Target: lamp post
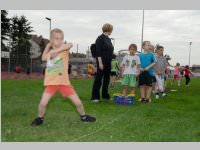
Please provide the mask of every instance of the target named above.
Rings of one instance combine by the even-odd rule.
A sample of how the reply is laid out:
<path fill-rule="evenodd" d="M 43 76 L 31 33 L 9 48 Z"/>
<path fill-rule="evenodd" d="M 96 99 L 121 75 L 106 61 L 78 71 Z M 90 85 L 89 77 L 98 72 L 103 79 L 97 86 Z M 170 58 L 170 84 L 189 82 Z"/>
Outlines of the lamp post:
<path fill-rule="evenodd" d="M 142 48 L 143 38 L 144 26 L 144 9 L 143 9 L 142 22 L 142 29 L 141 42 L 141 51 L 142 53 Z"/>
<path fill-rule="evenodd" d="M 50 38 L 51 26 L 51 18 L 47 17 L 44 19 L 47 19 L 50 23 L 50 29 L 49 36 Z"/>
<path fill-rule="evenodd" d="M 191 48 L 192 42 L 189 42 L 189 68 L 190 66 L 190 62 L 191 52 Z"/>

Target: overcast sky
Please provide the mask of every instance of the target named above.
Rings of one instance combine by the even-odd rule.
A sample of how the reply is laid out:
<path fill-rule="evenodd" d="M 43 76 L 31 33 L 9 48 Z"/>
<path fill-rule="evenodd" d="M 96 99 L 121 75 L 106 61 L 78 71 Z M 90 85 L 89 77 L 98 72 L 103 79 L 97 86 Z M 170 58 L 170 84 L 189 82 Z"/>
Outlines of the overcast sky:
<path fill-rule="evenodd" d="M 142 21 L 142 10 L 54 10 L 50 11 L 44 10 L 8 10 L 9 17 L 16 15 L 25 15 L 30 22 L 34 30 L 33 34 L 41 35 L 46 38 L 50 37 L 49 36 L 49 21 L 44 18 L 49 16 L 52 20 L 52 28 L 60 28 L 64 31 L 65 35 L 65 40 L 69 42 L 69 41 L 74 43 L 73 52 L 76 52 L 76 44 L 79 44 L 79 52 L 85 52 L 91 44 L 95 41 L 97 36 L 101 34 L 101 28 L 103 24 L 107 22 L 113 24 L 114 28 L 113 33 L 111 37 L 115 38 L 115 53 L 122 49 L 127 49 L 130 43 L 136 43 L 138 46 L 138 50 L 140 50 L 141 41 Z M 165 54 L 169 54 L 172 57 L 171 64 L 175 65 L 176 62 L 180 62 L 182 66 L 188 64 L 189 60 L 189 42 L 192 42 L 191 64 L 200 64 L 200 10 L 186 10 L 145 10 L 144 29 L 144 40 L 150 40 L 154 45 L 158 43 L 165 47 Z"/>

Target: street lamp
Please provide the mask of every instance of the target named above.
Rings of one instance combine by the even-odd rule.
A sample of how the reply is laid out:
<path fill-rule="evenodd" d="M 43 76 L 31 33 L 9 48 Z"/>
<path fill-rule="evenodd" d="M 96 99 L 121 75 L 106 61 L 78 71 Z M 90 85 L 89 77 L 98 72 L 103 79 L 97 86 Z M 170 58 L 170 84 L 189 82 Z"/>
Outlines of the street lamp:
<path fill-rule="evenodd" d="M 192 42 L 189 42 L 189 68 L 190 66 L 190 62 L 191 52 L 191 48 Z"/>
<path fill-rule="evenodd" d="M 141 40 L 141 51 L 142 53 L 142 48 L 143 38 L 144 26 L 144 8 L 143 10 L 142 23 L 142 33 L 141 37 L 142 35 Z"/>
<path fill-rule="evenodd" d="M 44 19 L 47 19 L 50 23 L 50 30 L 49 34 L 50 34 L 51 30 L 51 18 L 47 17 Z M 49 36 L 49 37 L 50 37 L 51 36 Z"/>

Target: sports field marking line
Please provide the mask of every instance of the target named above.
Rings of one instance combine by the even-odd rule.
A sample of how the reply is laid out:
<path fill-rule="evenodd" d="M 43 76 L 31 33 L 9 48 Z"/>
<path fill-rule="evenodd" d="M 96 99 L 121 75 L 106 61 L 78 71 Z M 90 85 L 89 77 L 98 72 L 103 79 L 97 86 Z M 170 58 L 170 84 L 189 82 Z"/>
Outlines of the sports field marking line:
<path fill-rule="evenodd" d="M 104 128 L 104 127 L 113 123 L 116 121 L 118 121 L 121 117 L 125 115 L 125 114 L 122 115 L 118 117 L 119 118 L 114 119 L 110 122 L 106 124 L 105 124 L 101 127 L 93 132 L 92 132 L 88 134 L 82 135 L 84 136 L 79 136 L 79 137 L 72 140 L 71 142 L 75 142 L 81 139 L 94 134 L 98 132 Z"/>

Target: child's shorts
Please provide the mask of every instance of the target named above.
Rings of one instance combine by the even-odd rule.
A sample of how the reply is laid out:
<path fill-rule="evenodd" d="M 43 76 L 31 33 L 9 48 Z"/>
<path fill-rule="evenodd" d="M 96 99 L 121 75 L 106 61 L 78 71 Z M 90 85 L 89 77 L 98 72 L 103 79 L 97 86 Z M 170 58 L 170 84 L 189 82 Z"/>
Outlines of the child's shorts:
<path fill-rule="evenodd" d="M 136 87 L 136 76 L 132 74 L 125 74 L 122 81 L 122 85 L 132 87 Z"/>
<path fill-rule="evenodd" d="M 175 74 L 174 77 L 174 79 L 178 79 L 176 80 L 180 79 L 180 76 Z"/>
<path fill-rule="evenodd" d="M 154 75 L 152 78 L 152 83 L 156 83 L 156 77 Z"/>
<path fill-rule="evenodd" d="M 76 94 L 76 93 L 72 86 L 70 85 L 50 85 L 46 86 L 46 87 L 44 91 L 45 93 L 49 93 L 49 94 L 53 95 L 57 92 L 59 92 L 63 97 L 67 97 L 67 96 Z"/>
<path fill-rule="evenodd" d="M 139 86 L 144 86 L 142 85 L 150 86 L 151 88 L 152 84 L 152 77 L 149 73 L 148 71 L 144 71 L 140 73 L 139 80 Z"/>

